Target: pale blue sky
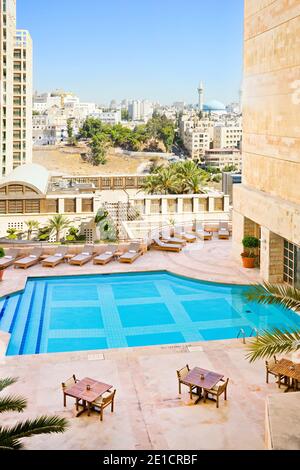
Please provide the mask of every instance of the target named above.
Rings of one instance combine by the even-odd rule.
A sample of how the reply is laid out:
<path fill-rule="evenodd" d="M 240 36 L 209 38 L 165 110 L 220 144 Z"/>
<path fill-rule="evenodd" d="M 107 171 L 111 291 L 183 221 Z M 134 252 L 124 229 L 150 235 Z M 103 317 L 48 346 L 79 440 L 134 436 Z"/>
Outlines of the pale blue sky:
<path fill-rule="evenodd" d="M 60 88 L 75 92 L 82 100 L 106 103 L 113 99 L 131 98 L 156 100 L 167 104 L 180 99 L 192 104 L 197 102 L 197 86 L 200 79 L 205 83 L 205 101 L 217 99 L 226 103 L 237 99 L 241 81 L 242 67 L 243 0 L 17 0 L 17 17 L 18 27 L 30 30 L 34 43 L 34 89 L 45 91 Z"/>

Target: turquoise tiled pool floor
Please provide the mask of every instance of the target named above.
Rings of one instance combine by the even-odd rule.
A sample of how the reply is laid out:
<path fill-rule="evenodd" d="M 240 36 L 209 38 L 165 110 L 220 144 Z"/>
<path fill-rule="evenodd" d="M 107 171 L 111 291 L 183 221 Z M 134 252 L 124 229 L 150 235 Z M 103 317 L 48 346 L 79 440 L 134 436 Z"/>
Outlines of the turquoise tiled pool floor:
<path fill-rule="evenodd" d="M 242 327 L 248 336 L 254 328 L 260 330 L 269 329 L 273 327 L 300 328 L 300 317 L 294 313 L 275 306 L 265 306 L 247 302 L 243 295 L 247 287 L 243 286 L 216 284 L 191 280 L 163 272 L 148 273 L 114 274 L 108 275 L 30 279 L 23 293 L 0 299 L 0 330 L 11 332 L 11 338 L 6 355 L 38 354 L 43 353 L 143 346 L 236 338 L 239 331 Z"/>

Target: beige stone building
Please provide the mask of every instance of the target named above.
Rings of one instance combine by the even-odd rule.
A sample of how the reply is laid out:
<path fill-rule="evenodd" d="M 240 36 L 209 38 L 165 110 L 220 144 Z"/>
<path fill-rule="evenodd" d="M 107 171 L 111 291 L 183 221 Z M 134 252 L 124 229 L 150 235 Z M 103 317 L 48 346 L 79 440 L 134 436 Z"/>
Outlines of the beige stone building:
<path fill-rule="evenodd" d="M 214 143 L 214 148 L 227 148 L 240 147 L 242 138 L 242 127 L 236 126 L 218 125 L 214 127 L 214 135 L 213 139 Z"/>
<path fill-rule="evenodd" d="M 246 0 L 245 7 L 244 81 L 243 112 L 243 184 L 234 186 L 233 236 L 235 256 L 239 256 L 242 250 L 241 241 L 244 235 L 256 235 L 261 239 L 260 258 L 260 271 L 263 278 L 272 282 L 285 282 L 300 287 L 300 81 L 300 0 L 280 0 Z"/>
<path fill-rule="evenodd" d="M 231 165 L 235 166 L 237 170 L 240 170 L 242 165 L 242 156 L 240 150 L 235 148 L 213 148 L 215 149 L 206 150 L 204 157 L 204 161 L 207 167 L 211 167 L 220 168 L 222 171 L 226 166 Z"/>
<path fill-rule="evenodd" d="M 100 237 L 93 220 L 98 210 L 105 207 L 122 234 L 122 238 L 144 238 L 148 232 L 162 225 L 168 225 L 170 219 L 191 226 L 195 220 L 217 224 L 221 220 L 229 221 L 229 197 L 218 191 L 210 191 L 209 193 L 165 196 L 161 195 L 150 196 L 141 192 L 144 177 L 139 175 L 86 177 L 52 177 L 44 167 L 34 164 L 27 164 L 17 168 L 8 176 L 1 179 L 0 186 L 0 238 L 7 236 L 7 229 L 15 229 L 26 237 L 26 222 L 30 220 L 37 220 L 41 227 L 46 226 L 49 218 L 57 214 L 63 214 L 75 225 L 90 243 Z"/>
<path fill-rule="evenodd" d="M 32 45 L 30 36 L 28 32 L 23 30 L 16 30 L 16 0 L 0 0 L 0 139 L 1 161 L 0 176 L 8 175 L 14 168 L 24 163 L 30 163 L 32 156 L 32 140 L 31 136 L 32 128 Z"/>

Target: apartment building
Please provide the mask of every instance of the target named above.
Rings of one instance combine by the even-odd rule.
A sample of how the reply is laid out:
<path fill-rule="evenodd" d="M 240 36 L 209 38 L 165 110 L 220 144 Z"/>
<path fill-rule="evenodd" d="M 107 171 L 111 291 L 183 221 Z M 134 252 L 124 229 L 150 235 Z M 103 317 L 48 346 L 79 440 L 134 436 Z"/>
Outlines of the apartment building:
<path fill-rule="evenodd" d="M 299 123 L 300 109 L 299 91 L 300 47 L 300 16 L 299 1 L 287 2 L 283 0 L 278 0 L 275 7 L 273 1 L 264 2 L 263 16 L 261 1 L 246 0 L 245 5 L 244 81 L 243 92 L 243 181 L 241 185 L 234 185 L 233 209 L 233 231 L 234 253 L 238 258 L 242 250 L 241 240 L 246 235 L 254 235 L 261 239 L 260 254 L 260 274 L 263 279 L 272 282 L 285 282 L 300 288 L 300 131 Z"/>
<path fill-rule="evenodd" d="M 16 30 L 16 0 L 0 0 L 0 138 L 1 160 L 1 168 L 0 177 L 8 174 L 19 165 L 30 162 L 32 158 L 32 143 L 31 139 L 32 125 L 32 42 L 29 32 L 24 30 Z"/>
<path fill-rule="evenodd" d="M 242 155 L 239 149 L 232 148 L 216 148 L 212 149 L 206 150 L 204 157 L 204 161 L 207 166 L 219 168 L 223 170 L 225 166 L 231 165 L 235 166 L 237 170 L 241 170 L 242 164 Z"/>
<path fill-rule="evenodd" d="M 35 93 L 33 97 L 33 111 L 39 113 L 44 113 L 54 106 L 60 107 L 61 103 L 61 98 L 58 96 L 52 96 L 51 93 L 43 93 L 41 94 Z"/>
<path fill-rule="evenodd" d="M 240 148 L 242 137 L 242 127 L 238 126 L 216 125 L 214 128 L 214 138 L 213 136 L 214 144 L 214 148 Z"/>
<path fill-rule="evenodd" d="M 210 147 L 210 136 L 209 132 L 205 131 L 202 128 L 198 129 L 188 128 L 184 134 L 184 145 L 189 154 L 193 158 L 199 158 L 203 157 L 205 153 Z"/>

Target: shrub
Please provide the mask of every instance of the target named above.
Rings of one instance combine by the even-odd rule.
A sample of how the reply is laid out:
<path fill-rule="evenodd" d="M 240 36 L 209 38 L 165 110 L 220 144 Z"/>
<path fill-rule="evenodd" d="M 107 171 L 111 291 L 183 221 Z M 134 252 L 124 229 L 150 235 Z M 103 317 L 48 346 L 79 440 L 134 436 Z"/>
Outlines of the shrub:
<path fill-rule="evenodd" d="M 0 248 L 0 258 L 4 257 L 5 253 L 4 249 L 1 247 Z"/>
<path fill-rule="evenodd" d="M 260 242 L 258 238 L 251 236 L 247 236 L 243 238 L 242 243 L 245 250 L 241 255 L 243 257 L 253 258 L 257 256 L 254 251 L 254 250 L 260 246 Z"/>

